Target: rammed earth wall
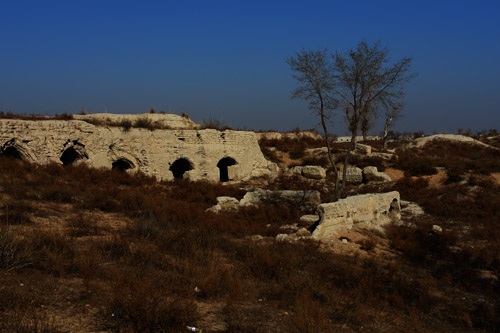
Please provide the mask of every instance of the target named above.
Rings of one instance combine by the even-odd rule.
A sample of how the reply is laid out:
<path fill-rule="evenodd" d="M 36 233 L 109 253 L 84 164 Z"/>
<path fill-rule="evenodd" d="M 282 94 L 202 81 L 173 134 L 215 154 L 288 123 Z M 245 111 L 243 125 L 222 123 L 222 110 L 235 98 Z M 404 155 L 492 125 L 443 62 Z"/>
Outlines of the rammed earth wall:
<path fill-rule="evenodd" d="M 80 120 L 52 120 L 30 121 L 10 119 L 0 119 L 0 155 L 8 155 L 32 162 L 43 164 L 51 162 L 64 164 L 85 163 L 92 167 L 116 168 L 125 169 L 129 172 L 140 171 L 148 175 L 167 180 L 173 179 L 175 174 L 178 178 L 188 178 L 193 180 L 206 179 L 211 181 L 244 180 L 254 177 L 271 175 L 274 166 L 263 157 L 254 132 L 244 131 L 221 131 L 210 129 L 201 130 L 189 129 L 165 130 L 152 130 L 137 128 L 124 129 L 119 127 L 99 127 Z"/>

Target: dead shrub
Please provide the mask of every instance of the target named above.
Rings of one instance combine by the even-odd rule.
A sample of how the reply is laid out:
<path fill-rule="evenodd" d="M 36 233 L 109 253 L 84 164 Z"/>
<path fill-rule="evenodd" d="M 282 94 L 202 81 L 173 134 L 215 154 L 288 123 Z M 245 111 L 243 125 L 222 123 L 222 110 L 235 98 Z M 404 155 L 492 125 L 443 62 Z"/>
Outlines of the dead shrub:
<path fill-rule="evenodd" d="M 285 323 L 285 326 L 289 332 L 326 332 L 332 330 L 333 328 L 324 309 L 323 304 L 312 299 L 310 295 L 305 293 L 296 298 L 294 306 L 294 312 Z"/>
<path fill-rule="evenodd" d="M 99 234 L 99 229 L 96 222 L 94 221 L 93 217 L 87 214 L 80 212 L 75 215 L 71 216 L 66 222 L 66 224 L 69 229 L 69 235 L 72 237 L 79 237 L 86 236 L 95 235 Z"/>
<path fill-rule="evenodd" d="M 259 332 L 270 331 L 263 328 L 264 324 L 268 318 L 255 307 L 230 300 L 228 300 L 224 308 L 223 312 L 226 325 L 226 332 Z"/>
<path fill-rule="evenodd" d="M 0 227 L 0 269 L 7 271 L 16 270 L 27 266 L 31 264 L 32 250 L 30 243 L 16 238 L 12 231 L 10 226 Z"/>
<path fill-rule="evenodd" d="M 78 270 L 75 260 L 76 256 L 76 251 L 73 242 L 67 238 L 61 233 L 55 230 L 45 230 L 36 228 L 25 236 L 25 240 L 33 244 L 32 264 L 34 268 L 61 277 L 77 272 Z"/>
<path fill-rule="evenodd" d="M 367 156 L 363 156 L 354 154 L 350 156 L 350 161 L 349 163 L 358 167 L 362 169 L 362 168 L 370 166 L 376 166 L 378 171 L 384 171 L 387 167 L 387 162 L 381 158 L 379 157 Z"/>
<path fill-rule="evenodd" d="M 410 152 L 398 153 L 398 160 L 395 165 L 395 167 L 404 171 L 406 176 L 416 176 L 433 175 L 437 173 L 437 169 L 436 168 L 433 160 L 429 158 L 415 156 L 413 153 Z"/>
<path fill-rule="evenodd" d="M 427 221 L 418 221 L 417 228 L 413 228 L 404 226 L 389 225 L 386 230 L 392 247 L 400 251 L 412 261 L 421 263 L 425 262 L 429 255 L 433 255 L 439 258 L 449 258 L 451 253 L 449 248 L 455 244 L 457 238 L 453 232 L 449 231 L 438 234 L 432 232 L 432 221 Z"/>
<path fill-rule="evenodd" d="M 262 145 L 261 150 L 265 158 L 270 161 L 275 163 L 279 163 L 283 160 L 281 160 L 276 152 L 268 147 Z"/>
<path fill-rule="evenodd" d="M 234 129 L 232 127 L 226 124 L 221 120 L 220 120 L 212 118 L 210 119 L 203 119 L 201 123 L 201 128 L 199 129 L 215 129 L 221 131 L 230 130 Z M 185 117 L 188 118 L 189 120 L 189 117 Z"/>
<path fill-rule="evenodd" d="M 20 309 L 14 309 L 11 311 L 0 314 L 0 332 L 16 332 L 20 333 L 24 332 L 43 333 L 57 333 L 62 332 L 59 328 L 54 317 L 46 313 L 43 313 L 37 310 L 31 309 L 22 310 Z"/>
<path fill-rule="evenodd" d="M 134 123 L 134 127 L 138 128 L 142 128 L 150 130 L 160 129 L 161 127 L 161 125 L 157 122 L 152 121 L 151 119 L 146 117 L 141 117 L 143 118 L 138 118 Z"/>
<path fill-rule="evenodd" d="M 122 119 L 121 121 L 116 124 L 121 127 L 122 127 L 123 131 L 127 132 L 130 131 L 130 130 L 133 125 L 132 121 L 128 119 Z"/>
<path fill-rule="evenodd" d="M 327 157 L 325 156 L 321 156 L 323 157 L 307 157 L 303 159 L 301 164 L 302 166 L 311 165 L 315 165 L 320 166 L 324 168 L 328 168 L 330 165 L 330 163 Z"/>
<path fill-rule="evenodd" d="M 168 282 L 153 274 L 132 274 L 125 271 L 117 272 L 112 281 L 112 293 L 106 301 L 108 319 L 113 314 L 115 319 L 114 324 L 116 328 L 121 331 L 133 330 L 135 332 L 143 332 L 184 331 L 187 325 L 193 325 L 196 321 L 198 316 L 195 303 L 189 297 L 176 294 L 172 289 Z"/>
<path fill-rule="evenodd" d="M 373 239 L 362 239 L 362 240 L 355 242 L 361 246 L 360 248 L 365 251 L 370 252 L 374 250 L 377 244 Z"/>
<path fill-rule="evenodd" d="M 0 225 L 25 225 L 33 223 L 31 213 L 35 210 L 29 201 L 23 200 L 17 200 L 9 199 L 5 201 L 1 211 L 0 220 Z"/>

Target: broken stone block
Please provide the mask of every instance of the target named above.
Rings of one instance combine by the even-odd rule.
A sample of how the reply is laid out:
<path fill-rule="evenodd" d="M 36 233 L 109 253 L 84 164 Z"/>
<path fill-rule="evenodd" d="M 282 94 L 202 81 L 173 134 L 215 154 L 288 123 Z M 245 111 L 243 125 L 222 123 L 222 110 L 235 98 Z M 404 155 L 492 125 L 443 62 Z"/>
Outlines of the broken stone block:
<path fill-rule="evenodd" d="M 368 155 L 370 155 L 372 150 L 371 146 L 363 144 L 357 143 L 356 142 L 355 148 L 355 152 L 359 154 Z"/>
<path fill-rule="evenodd" d="M 400 212 L 400 194 L 396 191 L 386 193 L 357 195 L 343 199 L 336 202 L 319 204 L 317 209 L 320 219 L 318 225 L 312 234 L 315 239 L 325 239 L 336 236 L 341 231 L 351 229 L 353 226 L 377 229 L 381 230 L 382 226 L 394 221 L 399 221 L 401 217 Z"/>
<path fill-rule="evenodd" d="M 352 168 L 347 168 L 346 173 L 346 182 L 352 184 L 361 184 L 363 181 L 363 172 L 360 168 L 354 167 L 350 167 Z M 343 180 L 343 172 L 339 172 L 339 176 L 341 181 Z"/>
<path fill-rule="evenodd" d="M 320 166 L 308 165 L 309 166 L 304 166 L 302 169 L 302 175 L 307 178 L 314 179 L 322 179 L 326 178 L 326 170 Z"/>
<path fill-rule="evenodd" d="M 279 191 L 263 190 L 258 188 L 251 191 L 247 192 L 239 203 L 240 206 L 246 206 L 257 205 L 264 202 L 288 206 L 293 207 L 297 207 L 304 210 L 314 208 L 321 202 L 320 193 L 319 191 L 311 190 L 283 190 Z"/>
<path fill-rule="evenodd" d="M 389 182 L 393 180 L 387 174 L 378 171 L 377 167 L 373 166 L 369 166 L 364 168 L 363 169 L 363 175 L 365 182 L 379 182 L 377 183 L 384 182 Z"/>

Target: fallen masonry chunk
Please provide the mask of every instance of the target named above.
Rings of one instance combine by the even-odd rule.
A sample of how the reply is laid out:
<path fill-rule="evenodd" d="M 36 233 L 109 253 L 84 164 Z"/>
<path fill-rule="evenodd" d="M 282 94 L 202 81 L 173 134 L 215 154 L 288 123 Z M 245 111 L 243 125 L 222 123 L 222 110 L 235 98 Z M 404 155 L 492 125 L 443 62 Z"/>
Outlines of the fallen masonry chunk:
<path fill-rule="evenodd" d="M 292 207 L 296 207 L 304 210 L 316 207 L 321 202 L 320 193 L 319 191 L 311 190 L 282 190 L 278 191 L 264 190 L 258 188 L 246 193 L 239 203 L 240 206 L 246 206 L 257 205 L 264 202 L 269 203 L 284 205 Z"/>
<path fill-rule="evenodd" d="M 363 181 L 363 173 L 361 169 L 357 167 L 353 167 L 351 168 L 347 168 L 346 173 L 346 182 L 352 184 L 361 184 Z M 341 180 L 343 179 L 343 172 L 339 172 L 340 181 Z"/>
<path fill-rule="evenodd" d="M 384 173 L 378 171 L 377 167 L 373 166 L 368 166 L 364 168 L 363 169 L 363 175 L 365 182 L 388 182 L 392 181 L 391 177 Z"/>
<path fill-rule="evenodd" d="M 400 213 L 400 195 L 396 190 L 391 192 L 378 194 L 367 194 L 354 196 L 343 199 L 336 202 L 320 204 L 317 209 L 318 213 L 320 219 L 318 225 L 312 234 L 314 239 L 326 239 L 336 236 L 340 231 L 351 229 L 353 226 L 378 229 L 392 221 L 399 221 L 401 216 Z"/>

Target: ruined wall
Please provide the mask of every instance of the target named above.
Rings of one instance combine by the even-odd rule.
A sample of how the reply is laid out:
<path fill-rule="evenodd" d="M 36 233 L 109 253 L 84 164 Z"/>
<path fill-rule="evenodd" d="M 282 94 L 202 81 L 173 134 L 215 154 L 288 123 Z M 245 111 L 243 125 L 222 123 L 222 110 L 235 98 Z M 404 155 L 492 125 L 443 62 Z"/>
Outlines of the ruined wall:
<path fill-rule="evenodd" d="M 345 198 L 336 202 L 319 204 L 317 210 L 320 219 L 317 226 L 312 235 L 316 239 L 326 239 L 330 237 L 335 237 L 341 230 L 348 230 L 354 227 L 362 227 L 378 229 L 392 221 L 396 222 L 401 218 L 400 211 L 400 194 L 396 191 L 385 193 L 379 193 L 358 195 Z"/>
<path fill-rule="evenodd" d="M 130 171 L 141 171 L 147 175 L 155 176 L 160 179 L 170 180 L 174 178 L 172 166 L 193 169 L 180 175 L 193 180 L 205 179 L 218 182 L 224 176 L 230 180 L 244 180 L 254 177 L 272 174 L 273 164 L 267 161 L 260 150 L 255 133 L 246 131 L 220 131 L 209 129 L 202 130 L 190 129 L 164 130 L 151 130 L 135 128 L 126 131 L 119 127 L 98 127 L 80 120 L 60 120 L 30 121 L 6 119 L 0 119 L 0 154 L 8 155 L 17 152 L 23 160 L 43 164 L 51 162 L 60 163 L 87 163 L 90 167 L 121 168 Z"/>

